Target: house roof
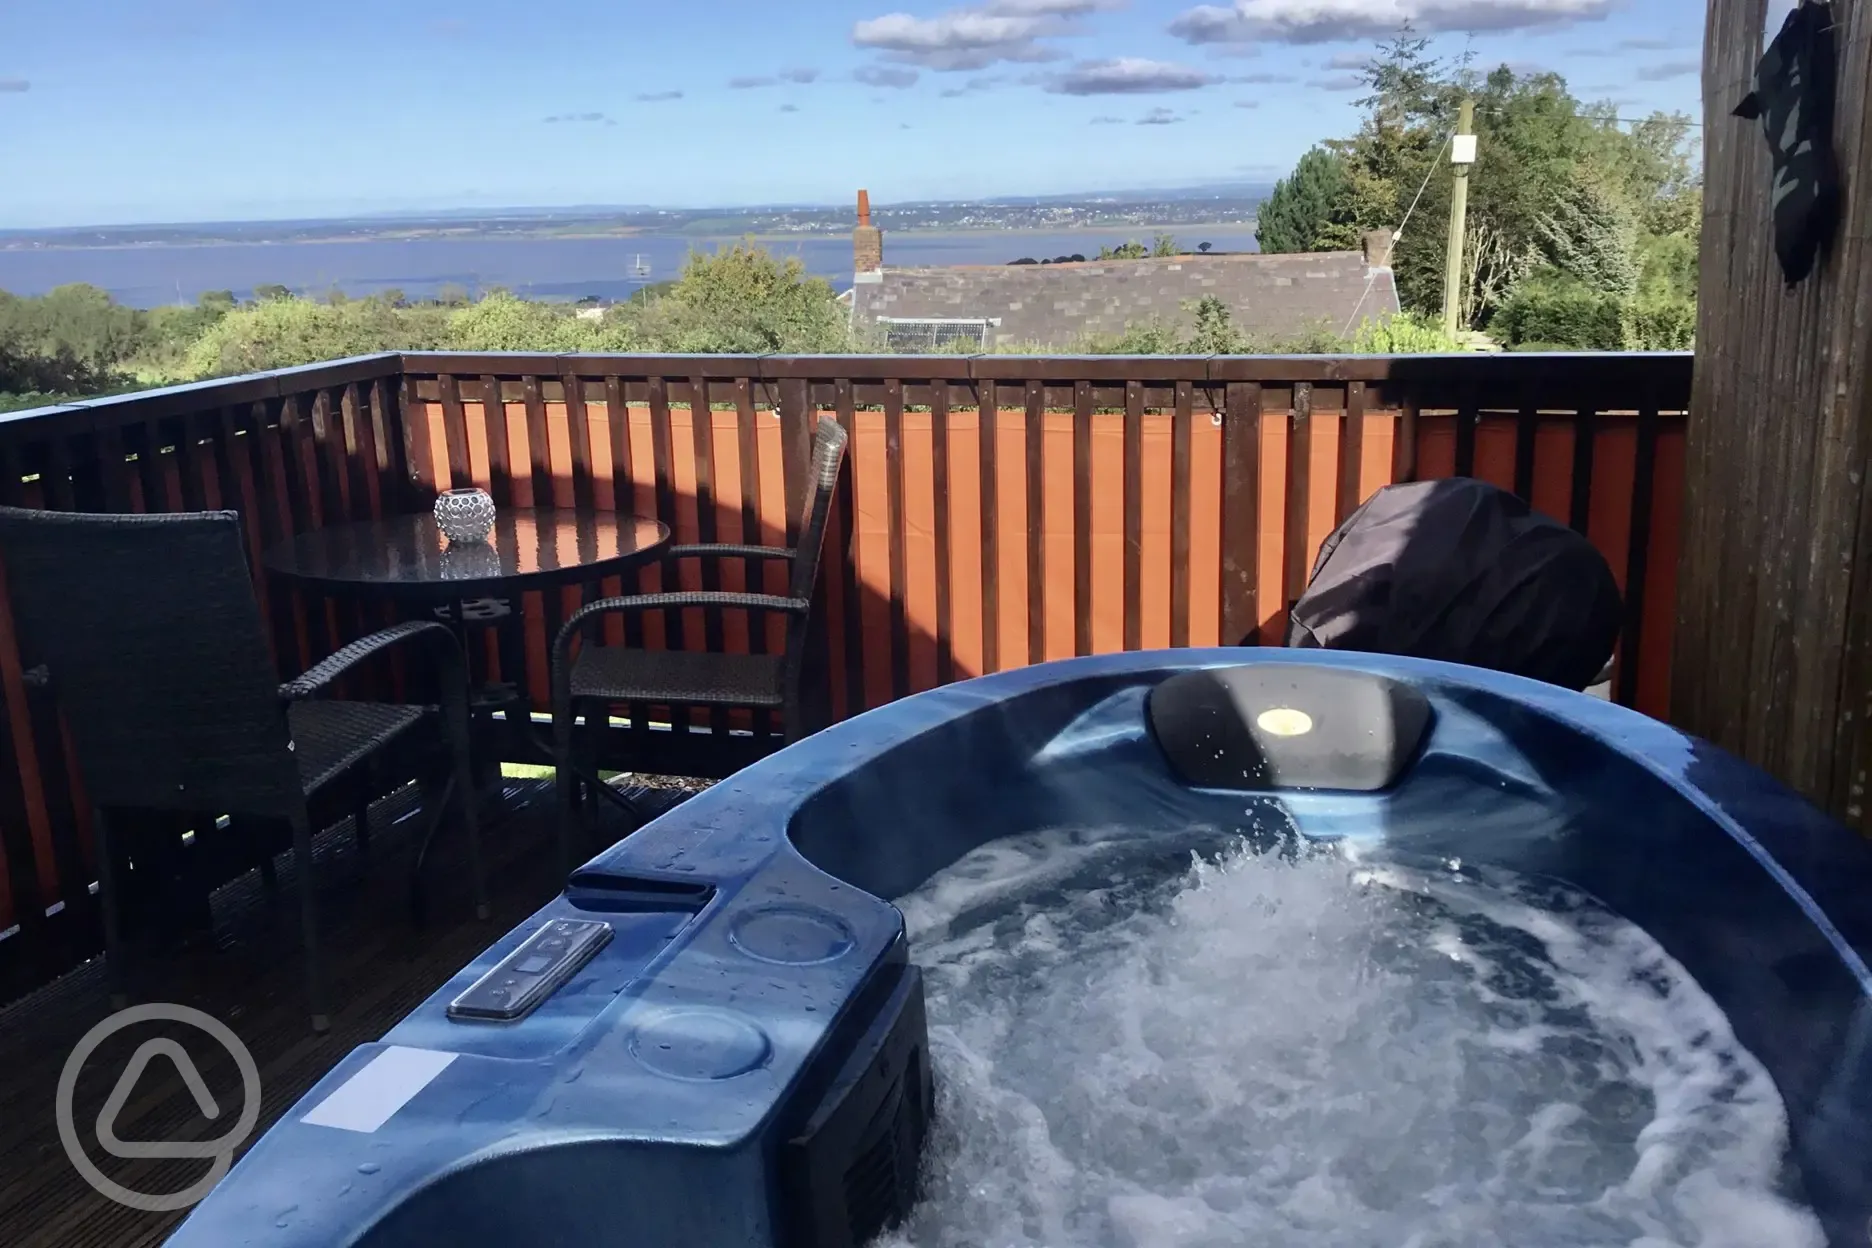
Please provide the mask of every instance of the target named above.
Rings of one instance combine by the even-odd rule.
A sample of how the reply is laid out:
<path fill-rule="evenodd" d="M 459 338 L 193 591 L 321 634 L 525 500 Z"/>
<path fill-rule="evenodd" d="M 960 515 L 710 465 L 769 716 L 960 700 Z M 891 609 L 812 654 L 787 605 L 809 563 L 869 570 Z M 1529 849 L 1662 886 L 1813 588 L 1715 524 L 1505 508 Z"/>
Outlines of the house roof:
<path fill-rule="evenodd" d="M 1201 256 L 1056 264 L 890 268 L 860 276 L 851 293 L 855 320 L 873 324 L 879 319 L 999 318 L 992 341 L 1062 349 L 1086 335 L 1115 335 L 1154 319 L 1189 330 L 1193 305 L 1207 295 L 1222 299 L 1237 330 L 1259 337 L 1295 336 L 1325 323 L 1335 330 L 1400 309 L 1391 269 L 1368 267 L 1360 251 L 1325 253 Z"/>

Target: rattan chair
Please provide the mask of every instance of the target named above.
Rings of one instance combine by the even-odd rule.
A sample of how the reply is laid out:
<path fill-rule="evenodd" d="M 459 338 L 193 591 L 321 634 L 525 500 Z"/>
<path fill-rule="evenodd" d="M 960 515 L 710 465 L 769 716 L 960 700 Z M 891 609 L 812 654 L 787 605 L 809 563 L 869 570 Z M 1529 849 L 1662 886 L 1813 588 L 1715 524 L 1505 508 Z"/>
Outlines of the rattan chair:
<path fill-rule="evenodd" d="M 434 730 L 447 748 L 449 781 L 431 804 L 430 818 L 440 821 L 450 788 L 461 798 L 477 911 L 485 918 L 487 906 L 469 758 L 467 672 L 460 645 L 447 627 L 433 622 L 404 623 L 350 643 L 294 680 L 281 684 L 270 652 L 235 513 L 124 515 L 71 514 L 0 508 L 0 554 L 23 658 L 62 710 L 95 820 L 95 843 L 110 981 L 115 1000 L 128 1000 L 119 889 L 110 836 L 111 813 L 133 809 L 276 820 L 289 826 L 299 871 L 300 913 L 312 1023 L 317 1032 L 329 1025 L 318 950 L 311 814 L 389 747 L 420 747 L 420 729 Z M 326 699 L 336 679 L 367 657 L 405 643 L 421 643 L 437 667 L 440 707 Z"/>
<path fill-rule="evenodd" d="M 829 515 L 849 435 L 836 420 L 821 420 L 812 445 L 808 491 L 795 548 L 713 543 L 670 546 L 665 558 L 744 559 L 752 567 L 759 561 L 784 560 L 792 564 L 787 596 L 732 592 L 669 592 L 604 599 L 586 605 L 568 618 L 556 637 L 553 654 L 553 710 L 562 855 L 569 869 L 578 786 L 615 797 L 575 755 L 575 725 L 581 712 L 589 725 L 602 725 L 612 704 L 754 708 L 780 712 L 785 741 L 792 742 L 801 734 L 800 680 L 814 587 Z M 587 638 L 574 656 L 573 647 L 595 616 L 709 607 L 785 613 L 787 620 L 785 648 L 779 654 L 737 654 L 605 646 Z"/>

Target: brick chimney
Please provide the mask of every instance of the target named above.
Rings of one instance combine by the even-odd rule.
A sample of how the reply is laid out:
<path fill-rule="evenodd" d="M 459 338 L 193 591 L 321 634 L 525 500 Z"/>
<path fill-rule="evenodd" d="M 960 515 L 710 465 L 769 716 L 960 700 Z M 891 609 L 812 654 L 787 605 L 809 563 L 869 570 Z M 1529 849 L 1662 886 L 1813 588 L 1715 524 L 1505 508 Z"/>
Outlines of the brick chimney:
<path fill-rule="evenodd" d="M 1396 239 L 1396 233 L 1389 229 L 1366 230 L 1362 237 L 1362 245 L 1366 264 L 1372 268 L 1390 267 L 1392 252 Z"/>
<path fill-rule="evenodd" d="M 872 224 L 868 191 L 860 189 L 858 193 L 857 206 L 858 223 L 853 233 L 854 280 L 880 280 L 882 265 L 882 232 Z"/>

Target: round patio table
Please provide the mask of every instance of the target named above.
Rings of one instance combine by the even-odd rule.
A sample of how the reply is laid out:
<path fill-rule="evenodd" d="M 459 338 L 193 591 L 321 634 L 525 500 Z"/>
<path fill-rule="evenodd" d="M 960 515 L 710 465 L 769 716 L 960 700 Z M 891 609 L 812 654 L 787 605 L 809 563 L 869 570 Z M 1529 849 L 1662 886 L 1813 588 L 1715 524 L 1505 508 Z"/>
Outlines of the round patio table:
<path fill-rule="evenodd" d="M 535 509 L 503 508 L 484 543 L 452 543 L 442 536 L 431 513 L 330 526 L 302 533 L 265 551 L 261 562 L 274 578 L 333 597 L 388 602 L 437 616 L 454 628 L 472 665 L 476 648 L 468 644 L 467 626 L 517 622 L 517 613 L 507 604 L 525 591 L 593 584 L 629 571 L 659 555 L 671 540 L 669 528 L 655 519 L 614 512 L 568 508 Z M 521 725 L 517 737 L 549 759 L 553 748 L 538 737 L 518 682 L 506 680 L 481 686 L 471 696 L 476 714 L 503 712 L 505 720 Z M 502 652 L 503 676 L 514 676 L 525 668 L 517 629 L 505 628 Z M 589 785 L 600 782 L 580 774 Z"/>
<path fill-rule="evenodd" d="M 441 535 L 432 514 L 410 515 L 331 526 L 303 533 L 268 550 L 262 558 L 267 570 L 276 576 L 328 594 L 389 600 L 421 607 L 449 606 L 479 599 L 509 597 L 526 590 L 595 582 L 628 570 L 656 556 L 670 541 L 670 531 L 659 521 L 626 513 L 576 509 L 506 509 L 502 509 L 488 538 L 482 543 L 454 544 Z"/>

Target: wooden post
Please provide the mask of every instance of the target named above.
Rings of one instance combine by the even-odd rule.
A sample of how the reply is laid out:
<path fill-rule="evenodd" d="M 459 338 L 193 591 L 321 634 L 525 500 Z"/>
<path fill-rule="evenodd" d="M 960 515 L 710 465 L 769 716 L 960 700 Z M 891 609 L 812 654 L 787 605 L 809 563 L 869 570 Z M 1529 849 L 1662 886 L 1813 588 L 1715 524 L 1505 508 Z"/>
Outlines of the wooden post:
<path fill-rule="evenodd" d="M 1473 131 L 1473 101 L 1465 97 L 1460 104 L 1456 134 L 1452 138 L 1451 160 L 1454 170 L 1444 288 L 1443 327 L 1446 334 L 1454 338 L 1459 329 L 1469 167 L 1473 163 L 1475 154 Z"/>
<path fill-rule="evenodd" d="M 1858 189 L 1844 197 L 1832 247 L 1804 280 L 1788 289 L 1773 248 L 1776 180 L 1761 126 L 1730 114 L 1751 88 L 1763 43 L 1762 6 L 1749 0 L 1709 0 L 1702 86 L 1705 180 L 1695 372 L 1684 454 L 1683 549 L 1676 571 L 1677 617 L 1670 688 L 1671 721 L 1762 768 L 1862 831 L 1872 832 L 1872 529 L 1872 317 L 1872 202 Z M 1838 59 L 1833 141 L 1846 187 L 1863 188 L 1872 172 L 1872 49 L 1865 5 L 1836 6 Z"/>
<path fill-rule="evenodd" d="M 800 520 L 809 490 L 808 480 L 814 424 L 809 381 L 799 378 L 786 378 L 778 382 L 778 416 L 781 426 L 784 495 L 787 514 L 787 540 L 790 545 L 798 540 Z"/>

